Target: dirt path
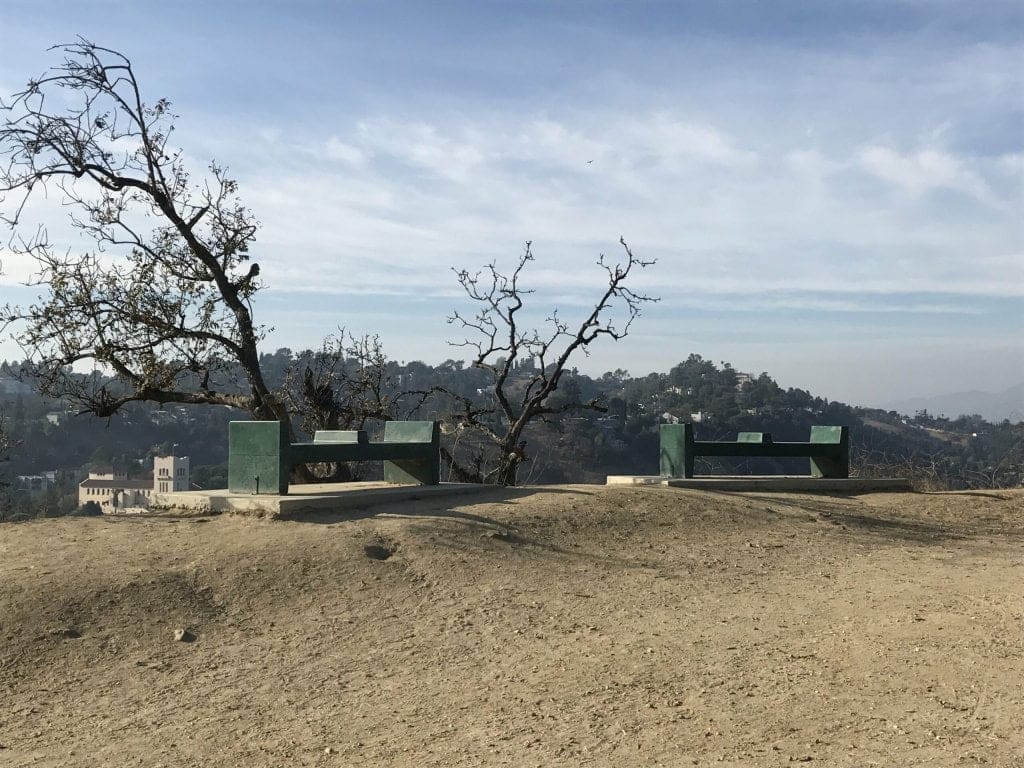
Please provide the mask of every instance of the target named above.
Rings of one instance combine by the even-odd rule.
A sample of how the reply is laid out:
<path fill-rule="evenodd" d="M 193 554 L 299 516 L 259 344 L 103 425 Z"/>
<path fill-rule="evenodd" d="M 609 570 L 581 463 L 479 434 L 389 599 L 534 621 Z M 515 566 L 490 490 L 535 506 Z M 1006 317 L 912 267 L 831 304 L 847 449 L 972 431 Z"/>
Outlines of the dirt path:
<path fill-rule="evenodd" d="M 207 519 L 61 519 L 0 526 L 0 766 L 571 766 L 788 765 L 796 761 L 828 766 L 1024 766 L 1024 493 L 884 494 L 856 497 L 710 493 L 666 489 L 578 487 L 547 488 L 367 510 L 365 516 L 276 522 L 230 517 Z M 195 632 L 195 642 L 174 642 L 179 626 Z"/>

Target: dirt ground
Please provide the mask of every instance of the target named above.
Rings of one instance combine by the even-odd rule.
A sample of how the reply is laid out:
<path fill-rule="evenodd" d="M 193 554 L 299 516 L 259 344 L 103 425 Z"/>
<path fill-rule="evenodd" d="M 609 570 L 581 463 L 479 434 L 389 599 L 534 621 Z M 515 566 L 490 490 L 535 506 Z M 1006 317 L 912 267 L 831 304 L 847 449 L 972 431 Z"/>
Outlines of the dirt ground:
<path fill-rule="evenodd" d="M 835 766 L 1024 766 L 1024 492 L 844 496 L 716 493 L 658 488 L 576 486 L 528 489 L 367 509 L 361 514 L 284 522 L 242 518 L 56 519 L 0 526 L 0 766 L 559 766 L 812 765 Z M 178 627 L 195 634 L 192 643 L 174 640 Z"/>

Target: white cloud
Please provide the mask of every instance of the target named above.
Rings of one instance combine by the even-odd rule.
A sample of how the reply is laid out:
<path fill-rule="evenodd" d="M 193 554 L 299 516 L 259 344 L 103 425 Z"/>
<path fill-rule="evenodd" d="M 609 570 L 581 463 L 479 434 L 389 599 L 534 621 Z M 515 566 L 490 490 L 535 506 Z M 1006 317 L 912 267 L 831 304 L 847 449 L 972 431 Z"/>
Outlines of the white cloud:
<path fill-rule="evenodd" d="M 538 118 L 527 123 L 516 135 L 499 135 L 498 140 L 503 148 L 503 155 L 506 161 L 519 161 L 539 163 L 579 172 L 587 165 L 608 160 L 612 156 L 613 146 L 586 131 L 572 128 L 549 118 Z"/>
<path fill-rule="evenodd" d="M 630 122 L 625 133 L 632 141 L 628 143 L 635 150 L 648 153 L 677 168 L 693 161 L 703 161 L 724 166 L 746 166 L 758 159 L 755 152 L 737 147 L 735 139 L 720 130 L 708 125 L 689 122 L 661 113 L 645 119 L 641 118 Z"/>
<path fill-rule="evenodd" d="M 485 160 L 484 145 L 472 128 L 458 132 L 442 131 L 436 126 L 422 121 L 400 122 L 389 118 L 360 122 L 353 137 L 355 143 L 372 152 L 424 170 L 436 176 L 459 182 L 467 181 L 472 174 Z"/>
<path fill-rule="evenodd" d="M 1013 179 L 1018 184 L 1018 190 L 1024 192 L 1024 152 L 1018 152 L 1014 153 L 1009 153 L 999 156 L 997 164 L 998 168 Z"/>
<path fill-rule="evenodd" d="M 340 140 L 335 137 L 329 138 L 324 147 L 324 153 L 327 158 L 356 166 L 365 164 L 367 160 L 367 156 L 363 151 L 356 147 Z"/>
<path fill-rule="evenodd" d="M 993 195 L 988 186 L 978 174 L 965 166 L 961 160 L 947 153 L 931 148 L 924 148 L 908 154 L 902 154 L 888 147 L 880 146 L 867 146 L 859 154 L 859 159 L 865 169 L 882 179 L 903 188 L 913 195 L 920 195 L 932 190 L 943 188 L 962 192 L 986 203 L 993 202 Z"/>

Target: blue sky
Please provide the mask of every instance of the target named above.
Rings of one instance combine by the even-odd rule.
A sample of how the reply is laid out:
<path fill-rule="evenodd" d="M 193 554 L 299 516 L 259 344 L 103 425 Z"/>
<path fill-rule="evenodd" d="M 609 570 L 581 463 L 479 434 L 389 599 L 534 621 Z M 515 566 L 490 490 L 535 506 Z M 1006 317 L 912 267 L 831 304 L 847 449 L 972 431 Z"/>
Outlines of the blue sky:
<path fill-rule="evenodd" d="M 538 258 L 528 277 L 541 315 L 557 304 L 565 317 L 583 314 L 602 277 L 592 264 L 598 253 L 617 254 L 620 234 L 641 257 L 658 259 L 637 285 L 660 298 L 627 341 L 599 346 L 579 366 L 590 373 L 624 367 L 635 375 L 666 369 L 693 352 L 836 399 L 868 404 L 966 389 L 999 389 L 1024 380 L 1024 14 L 1020 3 L 948 2 L 487 3 L 163 2 L 5 0 L 0 5 L 0 91 L 10 93 L 57 61 L 45 48 L 80 35 L 130 55 L 148 98 L 168 97 L 179 115 L 176 137 L 197 169 L 213 158 L 230 167 L 262 226 L 253 252 L 268 286 L 256 305 L 257 320 L 274 327 L 266 347 L 306 348 L 341 324 L 358 333 L 380 333 L 392 358 L 436 362 L 456 355 L 444 316 L 462 305 L 450 267 L 514 262 L 527 238 Z M 26 301 L 29 266 L 3 254 L 0 300 Z M 59 233 L 59 209 L 39 206 L 38 216 Z"/>

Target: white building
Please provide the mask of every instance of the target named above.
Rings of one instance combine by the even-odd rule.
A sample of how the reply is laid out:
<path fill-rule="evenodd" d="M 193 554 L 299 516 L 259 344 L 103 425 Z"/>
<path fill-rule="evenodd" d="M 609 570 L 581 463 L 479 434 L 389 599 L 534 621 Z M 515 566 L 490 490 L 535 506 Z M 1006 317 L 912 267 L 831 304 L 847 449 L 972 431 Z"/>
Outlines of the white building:
<path fill-rule="evenodd" d="M 189 487 L 189 457 L 184 457 L 168 456 L 164 457 L 154 457 L 154 471 L 153 490 L 159 492 L 168 492 L 187 491 Z"/>
<path fill-rule="evenodd" d="M 189 489 L 189 457 L 154 457 L 153 479 L 128 479 L 124 471 L 104 470 L 93 472 L 79 486 L 79 506 L 91 501 L 97 503 L 104 514 L 122 514 L 139 513 L 149 506 L 151 495 L 155 492 L 163 492 L 185 490 Z"/>
<path fill-rule="evenodd" d="M 746 384 L 755 380 L 755 377 L 751 374 L 737 371 L 735 374 L 736 376 L 736 389 L 739 390 Z"/>

